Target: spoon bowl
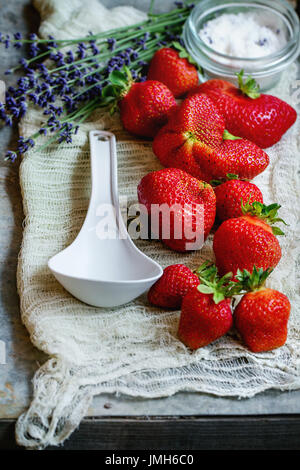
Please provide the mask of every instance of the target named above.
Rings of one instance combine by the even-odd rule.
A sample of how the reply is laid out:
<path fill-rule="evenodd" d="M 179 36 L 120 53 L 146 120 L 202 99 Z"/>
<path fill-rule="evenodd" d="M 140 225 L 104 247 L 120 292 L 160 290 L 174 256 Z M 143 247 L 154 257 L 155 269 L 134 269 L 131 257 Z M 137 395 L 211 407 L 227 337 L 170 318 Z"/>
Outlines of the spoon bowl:
<path fill-rule="evenodd" d="M 81 230 L 72 244 L 49 260 L 48 266 L 56 278 L 73 296 L 90 305 L 101 307 L 115 307 L 126 303 L 136 298 L 150 288 L 153 283 L 160 278 L 163 272 L 161 266 L 143 253 L 135 246 L 128 233 L 122 218 L 118 199 L 117 180 L 116 140 L 112 133 L 104 131 L 91 131 L 89 135 L 90 139 L 92 187 L 91 196 L 86 217 Z"/>

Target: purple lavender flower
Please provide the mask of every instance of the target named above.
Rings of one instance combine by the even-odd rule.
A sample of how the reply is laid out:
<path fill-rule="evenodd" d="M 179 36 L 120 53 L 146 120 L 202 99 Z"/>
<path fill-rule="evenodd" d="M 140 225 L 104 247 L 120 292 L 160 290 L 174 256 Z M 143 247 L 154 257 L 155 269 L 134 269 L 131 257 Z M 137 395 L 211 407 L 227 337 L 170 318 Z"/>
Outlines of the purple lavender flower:
<path fill-rule="evenodd" d="M 14 47 L 18 49 L 22 47 L 22 44 L 19 42 L 22 38 L 22 36 L 20 32 L 16 32 L 14 35 L 14 38 L 17 42 L 14 43 Z"/>
<path fill-rule="evenodd" d="M 72 143 L 72 137 L 73 125 L 72 123 L 68 123 L 63 126 L 62 130 L 59 135 L 60 135 L 59 139 L 58 140 L 59 143 L 66 141 L 68 143 Z"/>
<path fill-rule="evenodd" d="M 35 104 L 38 104 L 39 98 L 38 94 L 31 92 L 33 93 L 29 93 L 28 96 L 31 101 Z"/>
<path fill-rule="evenodd" d="M 57 42 L 56 44 L 54 41 L 54 37 L 51 35 L 49 35 L 48 38 L 49 39 L 52 41 L 48 42 L 46 47 L 49 51 L 50 50 L 53 48 L 58 48 Z"/>
<path fill-rule="evenodd" d="M 31 148 L 33 148 L 35 144 L 34 140 L 30 138 L 26 139 L 22 136 L 20 136 L 20 138 L 18 140 L 18 145 L 17 152 L 21 154 L 25 153 L 27 151 Z"/>
<path fill-rule="evenodd" d="M 77 51 L 77 55 L 79 59 L 84 59 L 86 56 L 86 48 L 85 44 L 81 42 L 82 43 L 78 43 Z"/>
<path fill-rule="evenodd" d="M 109 50 L 113 51 L 115 49 L 116 43 L 116 39 L 114 38 L 108 38 L 107 41 L 108 46 Z"/>
<path fill-rule="evenodd" d="M 4 41 L 5 47 L 6 49 L 9 48 L 10 44 L 10 36 L 8 35 L 6 35 L 6 37 Z"/>
<path fill-rule="evenodd" d="M 22 58 L 19 60 L 20 66 L 21 64 L 23 68 L 26 69 L 28 65 L 28 61 L 24 58 Z"/>
<path fill-rule="evenodd" d="M 139 61 L 137 65 L 140 67 L 144 67 L 148 66 L 148 63 L 145 61 Z"/>
<path fill-rule="evenodd" d="M 26 102 L 22 101 L 21 100 L 19 107 L 19 117 L 21 118 L 25 116 L 27 110 L 27 106 Z"/>
<path fill-rule="evenodd" d="M 48 119 L 47 123 L 49 128 L 50 128 L 50 132 L 52 132 L 52 133 L 57 130 L 59 130 L 62 126 L 62 125 L 58 119 L 57 119 L 53 116 L 52 116 Z"/>
<path fill-rule="evenodd" d="M 139 56 L 139 53 L 137 51 L 133 51 L 131 55 L 131 59 L 133 60 L 137 60 Z"/>
<path fill-rule="evenodd" d="M 9 161 L 13 162 L 15 161 L 17 157 L 17 153 L 13 151 L 7 151 L 5 155 L 5 160 L 11 160 Z"/>
<path fill-rule="evenodd" d="M 66 62 L 69 63 L 73 63 L 75 59 L 73 52 L 70 50 L 66 52 L 68 53 L 66 54 L 67 56 Z"/>
<path fill-rule="evenodd" d="M 8 125 L 26 114 L 28 102 L 40 107 L 45 117 L 45 123 L 41 127 L 39 133 L 44 136 L 55 132 L 55 137 L 61 142 L 71 142 L 73 135 L 77 133 L 78 127 L 71 119 L 67 123 L 65 117 L 69 115 L 71 111 L 78 111 L 90 101 L 94 100 L 95 106 L 100 102 L 103 88 L 110 83 L 109 74 L 115 70 L 122 70 L 125 65 L 130 68 L 134 79 L 138 81 L 146 80 L 145 74 L 149 59 L 158 46 L 165 46 L 176 40 L 182 43 L 180 35 L 182 25 L 178 24 L 177 19 L 180 12 L 176 12 L 174 16 L 176 23 L 172 22 L 166 27 L 160 28 L 158 18 L 147 20 L 152 25 L 158 24 L 158 28 L 151 27 L 151 31 L 143 30 L 144 26 L 126 29 L 118 37 L 120 42 L 114 37 L 100 36 L 91 34 L 79 42 L 73 41 L 77 47 L 76 52 L 70 50 L 63 54 L 61 50 L 66 44 L 62 41 L 56 42 L 53 36 L 49 36 L 49 41 L 40 41 L 36 34 L 30 34 L 28 47 L 30 61 L 24 58 L 19 61 L 23 69 L 23 76 L 17 80 L 16 86 L 8 89 L 6 105 L 0 105 L 0 118 Z M 16 33 L 12 36 L 0 34 L 0 40 L 7 48 L 12 41 L 15 48 L 20 47 L 23 42 L 21 33 Z M 9 159 L 14 160 L 19 153 L 23 153 L 34 144 L 33 140 L 22 138 L 18 143 L 18 148 L 16 152 L 10 150 Z M 188 14 L 182 2 L 176 2 L 178 8 L 185 9 L 183 14 L 184 20 Z M 49 66 L 42 61 L 48 58 L 52 61 Z M 159 43 L 154 45 L 152 41 L 155 37 Z M 99 44 L 103 44 L 103 39 L 106 43 L 103 48 Z M 126 34 L 131 37 L 126 42 Z M 119 48 L 118 53 L 111 52 Z M 64 104 L 58 106 L 58 100 Z M 146 56 L 147 61 L 142 60 Z"/>
<path fill-rule="evenodd" d="M 37 39 L 37 36 L 34 34 L 30 34 L 29 37 L 29 39 L 34 41 L 29 46 L 29 57 L 36 57 L 41 51 L 42 50 L 38 47 L 36 39 Z"/>
<path fill-rule="evenodd" d="M 6 115 L 5 120 L 6 127 L 7 126 L 12 126 L 12 117 L 8 115 Z"/>
<path fill-rule="evenodd" d="M 3 103 L 0 103 L 0 119 L 4 121 L 6 121 L 6 114 L 5 107 Z"/>

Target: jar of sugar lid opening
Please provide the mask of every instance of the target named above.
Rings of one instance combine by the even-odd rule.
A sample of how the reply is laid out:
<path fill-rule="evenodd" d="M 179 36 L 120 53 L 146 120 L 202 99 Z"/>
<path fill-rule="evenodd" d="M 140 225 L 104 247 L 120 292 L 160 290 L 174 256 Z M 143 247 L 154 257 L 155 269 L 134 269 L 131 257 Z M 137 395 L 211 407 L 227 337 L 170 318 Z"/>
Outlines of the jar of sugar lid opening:
<path fill-rule="evenodd" d="M 243 69 L 246 74 L 251 74 L 259 84 L 263 92 L 276 85 L 280 78 L 283 70 L 296 60 L 300 51 L 300 37 L 299 18 L 291 5 L 285 0 L 246 1 L 230 0 L 202 0 L 192 11 L 183 29 L 183 37 L 187 50 L 193 58 L 203 69 L 204 76 L 200 77 L 203 81 L 212 78 L 219 78 L 236 83 L 236 73 Z"/>

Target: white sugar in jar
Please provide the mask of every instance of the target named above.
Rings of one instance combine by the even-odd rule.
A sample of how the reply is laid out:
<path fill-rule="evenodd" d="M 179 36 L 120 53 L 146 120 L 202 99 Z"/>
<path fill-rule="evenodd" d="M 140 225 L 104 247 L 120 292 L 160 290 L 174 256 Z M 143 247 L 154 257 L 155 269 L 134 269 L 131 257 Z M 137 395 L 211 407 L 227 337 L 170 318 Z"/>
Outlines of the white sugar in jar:
<path fill-rule="evenodd" d="M 204 74 L 199 76 L 201 81 L 211 78 L 221 78 L 237 84 L 236 75 L 242 68 L 246 74 L 251 74 L 259 84 L 262 91 L 268 90 L 277 84 L 284 69 L 297 59 L 300 49 L 300 34 L 299 19 L 294 9 L 286 0 L 254 0 L 250 1 L 228 0 L 201 0 L 191 13 L 184 26 L 183 35 L 185 46 L 189 53 L 202 69 Z"/>
<path fill-rule="evenodd" d="M 281 49 L 286 45 L 287 41 L 286 35 L 284 29 L 279 27 L 272 17 L 266 14 L 260 14 L 253 12 L 241 12 L 235 14 L 233 13 L 223 14 L 205 23 L 199 32 L 199 35 L 203 42 L 219 53 L 232 57 L 249 58 L 253 58 L 262 57 L 273 53 Z"/>

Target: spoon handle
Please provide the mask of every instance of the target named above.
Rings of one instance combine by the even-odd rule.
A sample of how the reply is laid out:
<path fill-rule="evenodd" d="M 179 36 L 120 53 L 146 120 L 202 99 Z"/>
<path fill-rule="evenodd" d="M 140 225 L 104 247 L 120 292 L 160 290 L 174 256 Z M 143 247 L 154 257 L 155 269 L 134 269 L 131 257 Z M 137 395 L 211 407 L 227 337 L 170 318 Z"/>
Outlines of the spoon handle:
<path fill-rule="evenodd" d="M 106 131 L 99 131 L 95 130 L 90 132 L 90 152 L 91 168 L 92 188 L 88 212 L 84 224 L 86 228 L 97 227 L 101 217 L 105 217 L 108 224 L 111 236 L 124 239 L 128 239 L 128 234 L 121 215 L 118 194 L 117 171 L 117 164 L 116 141 L 114 134 Z"/>
<path fill-rule="evenodd" d="M 116 142 L 114 134 L 104 131 L 93 130 L 89 132 L 90 143 L 92 188 L 90 204 L 96 208 L 101 204 L 109 204 L 113 206 L 117 209 L 119 204 L 117 194 L 117 169 L 116 146 Z"/>

